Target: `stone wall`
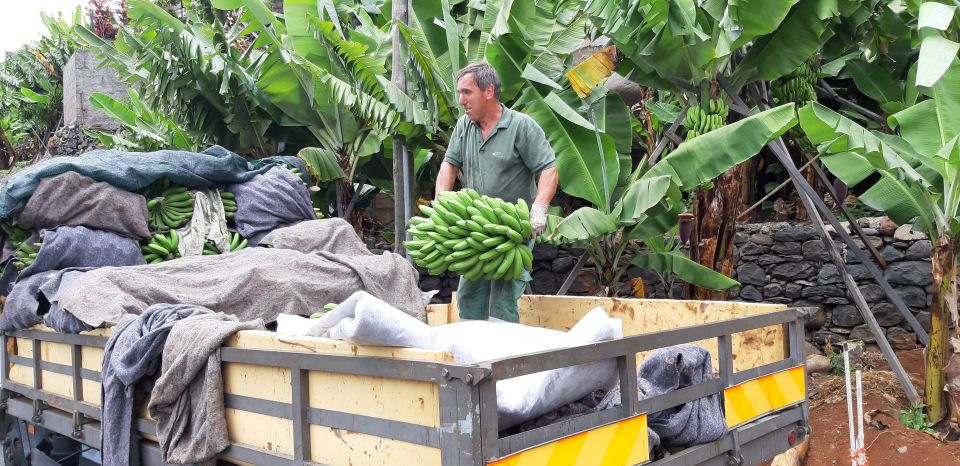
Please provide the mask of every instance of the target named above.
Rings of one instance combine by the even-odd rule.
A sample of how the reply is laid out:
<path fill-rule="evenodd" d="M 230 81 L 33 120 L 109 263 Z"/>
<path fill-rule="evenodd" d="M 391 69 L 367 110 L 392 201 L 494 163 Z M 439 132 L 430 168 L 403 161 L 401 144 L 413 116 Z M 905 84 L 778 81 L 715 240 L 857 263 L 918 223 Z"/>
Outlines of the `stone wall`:
<path fill-rule="evenodd" d="M 120 128 L 118 122 L 92 106 L 88 98 L 94 93 L 104 93 L 122 101 L 127 98 L 127 86 L 118 77 L 114 70 L 108 67 L 100 68 L 95 52 L 79 50 L 71 57 L 63 71 L 63 89 L 64 125 L 69 126 L 73 125 L 82 128 L 113 130 Z"/>
<path fill-rule="evenodd" d="M 780 303 L 808 309 L 807 325 L 812 343 L 821 349 L 827 340 L 836 342 L 848 339 L 857 339 L 869 342 L 875 340 L 847 293 L 847 289 L 814 227 L 775 223 L 739 226 L 735 245 L 740 256 L 735 277 L 744 286 L 732 295 L 732 299 Z M 924 328 L 928 328 L 932 284 L 930 258 L 931 244 L 925 235 L 911 232 L 911 225 L 898 226 L 884 218 L 859 219 L 868 239 L 888 264 L 881 272 Z M 902 316 L 888 299 L 882 289 L 872 278 L 867 269 L 833 232 L 837 248 L 880 325 L 885 328 L 887 338 L 896 349 L 910 349 L 916 345 L 916 338 Z"/>

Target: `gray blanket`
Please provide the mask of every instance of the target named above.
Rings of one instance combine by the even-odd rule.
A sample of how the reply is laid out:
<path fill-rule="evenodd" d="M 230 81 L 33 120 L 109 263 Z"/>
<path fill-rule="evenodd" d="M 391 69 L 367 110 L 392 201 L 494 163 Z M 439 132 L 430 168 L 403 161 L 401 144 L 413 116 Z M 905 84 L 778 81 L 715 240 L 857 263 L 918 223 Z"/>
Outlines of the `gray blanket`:
<path fill-rule="evenodd" d="M 346 220 L 339 218 L 329 218 L 302 222 L 289 227 L 277 229 L 269 233 L 260 241 L 260 245 L 267 245 L 277 248 L 289 249 L 312 254 L 323 252 L 327 252 L 345 255 L 373 255 L 350 224 Z"/>
<path fill-rule="evenodd" d="M 308 189 L 301 179 L 285 168 L 275 166 L 267 169 L 265 173 L 255 176 L 252 180 L 228 186 L 227 190 L 234 193 L 237 209 L 233 218 L 237 231 L 253 245 L 257 245 L 263 236 L 277 228 L 294 224 L 306 220 L 316 219 Z"/>
<path fill-rule="evenodd" d="M 29 229 L 50 229 L 62 226 L 84 226 L 92 229 L 111 231 L 130 238 L 145 239 L 150 237 L 146 200 L 142 195 L 119 189 L 105 182 L 97 182 L 91 178 L 74 172 L 67 172 L 56 176 L 42 179 L 17 220 L 19 226 Z"/>
<path fill-rule="evenodd" d="M 41 272 L 77 267 L 95 267 L 141 265 L 146 264 L 138 242 L 109 231 L 95 230 L 80 226 L 65 226 L 43 232 L 43 243 L 34 262 L 23 270 L 20 275 L 20 279 Z"/>
<path fill-rule="evenodd" d="M 90 271 L 60 290 L 59 306 L 88 325 L 96 327 L 117 322 L 122 314 L 139 314 L 155 303 L 193 304 L 236 316 L 245 321 L 260 318 L 267 322 L 275 320 L 278 313 L 308 315 L 330 302 L 341 302 L 357 290 L 364 290 L 405 312 L 423 320 L 429 297 L 419 290 L 418 273 L 403 257 L 390 253 L 368 256 L 340 255 L 327 253 L 307 254 L 285 249 L 249 248 L 234 253 L 212 256 L 193 256 L 153 265 L 117 268 L 103 268 Z"/>
<path fill-rule="evenodd" d="M 136 442 L 134 419 L 134 395 L 136 384 L 143 379 L 154 376 L 160 367 L 161 358 L 168 335 L 176 323 L 185 318 L 212 312 L 206 309 L 192 306 L 177 306 L 161 304 L 149 307 L 141 316 L 123 315 L 105 346 L 101 373 L 102 393 L 102 466 L 124 466 L 139 463 L 139 448 L 131 448 Z"/>
<path fill-rule="evenodd" d="M 243 158 L 219 146 L 213 146 L 200 153 L 168 150 L 145 153 L 135 153 L 113 150 L 98 150 L 89 152 L 77 157 L 56 157 L 31 166 L 8 177 L 0 192 L 0 219 L 11 219 L 21 212 L 41 179 L 72 171 L 89 177 L 97 181 L 105 181 L 118 188 L 132 192 L 141 191 L 158 179 L 169 178 L 172 183 L 194 189 L 209 188 L 248 181 L 263 170 L 251 170 Z"/>
<path fill-rule="evenodd" d="M 713 441 L 725 434 L 727 429 L 719 393 L 647 416 L 650 450 L 661 446 L 687 446 Z M 648 356 L 638 368 L 638 386 L 641 400 L 677 390 L 715 378 L 712 372 L 710 352 L 700 347 L 693 345 L 679 345 L 672 347 L 658 349 Z M 609 392 L 596 409 L 606 409 L 620 404 L 620 390 L 619 386 Z"/>
<path fill-rule="evenodd" d="M 164 463 L 181 464 L 216 464 L 215 456 L 229 445 L 228 429 L 226 423 L 221 372 L 220 347 L 224 341 L 239 330 L 264 330 L 264 323 L 260 320 L 241 322 L 234 316 L 207 313 L 187 318 L 176 324 L 170 332 L 163 350 L 161 373 L 155 383 L 148 406 L 150 414 L 157 422 L 157 435 Z"/>

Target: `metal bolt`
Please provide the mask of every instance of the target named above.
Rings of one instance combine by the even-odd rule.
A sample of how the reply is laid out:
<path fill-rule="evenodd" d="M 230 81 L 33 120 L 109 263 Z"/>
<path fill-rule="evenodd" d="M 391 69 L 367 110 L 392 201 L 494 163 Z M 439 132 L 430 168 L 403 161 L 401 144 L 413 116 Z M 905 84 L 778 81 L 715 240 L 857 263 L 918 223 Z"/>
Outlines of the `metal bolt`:
<path fill-rule="evenodd" d="M 445 378 L 449 378 L 450 377 L 450 373 L 449 369 L 445 368 L 444 367 L 441 371 L 441 375 Z"/>
<path fill-rule="evenodd" d="M 467 373 L 464 379 L 466 383 L 471 384 L 474 378 L 472 373 Z"/>

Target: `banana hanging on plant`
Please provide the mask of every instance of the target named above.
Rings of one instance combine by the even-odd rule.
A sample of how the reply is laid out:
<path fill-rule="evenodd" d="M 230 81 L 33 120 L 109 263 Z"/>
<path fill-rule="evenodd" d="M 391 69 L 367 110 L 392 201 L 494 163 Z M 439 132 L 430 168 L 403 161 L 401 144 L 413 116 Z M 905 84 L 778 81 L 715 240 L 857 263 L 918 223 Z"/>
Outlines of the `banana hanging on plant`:
<path fill-rule="evenodd" d="M 145 260 L 150 264 L 154 264 L 181 257 L 178 248 L 180 239 L 176 231 L 171 229 L 168 232 L 155 234 L 146 244 L 141 247 Z"/>
<path fill-rule="evenodd" d="M 710 99 L 709 101 L 703 102 L 699 105 L 693 105 L 688 108 L 687 113 L 682 123 L 687 130 L 686 140 L 688 140 L 717 129 L 725 125 L 730 110 L 722 99 Z"/>
<path fill-rule="evenodd" d="M 434 276 L 449 270 L 461 275 L 470 280 L 512 280 L 521 278 L 523 271 L 532 271 L 532 253 L 526 243 L 532 232 L 529 216 L 529 209 L 523 198 L 514 204 L 499 199 L 480 195 L 472 189 L 441 193 L 431 206 L 420 206 L 424 217 L 413 217 L 407 230 L 415 240 L 404 243 L 415 262 Z"/>

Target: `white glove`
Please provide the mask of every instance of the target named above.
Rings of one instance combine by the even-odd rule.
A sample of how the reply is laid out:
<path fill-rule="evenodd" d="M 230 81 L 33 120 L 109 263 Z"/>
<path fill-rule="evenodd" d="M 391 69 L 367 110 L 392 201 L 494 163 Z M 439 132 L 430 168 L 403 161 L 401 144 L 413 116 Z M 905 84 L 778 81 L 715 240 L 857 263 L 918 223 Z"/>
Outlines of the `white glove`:
<path fill-rule="evenodd" d="M 540 235 L 545 231 L 547 220 L 547 211 L 549 206 L 541 204 L 534 203 L 530 211 L 530 221 L 532 228 L 532 236 L 535 237 Z"/>

